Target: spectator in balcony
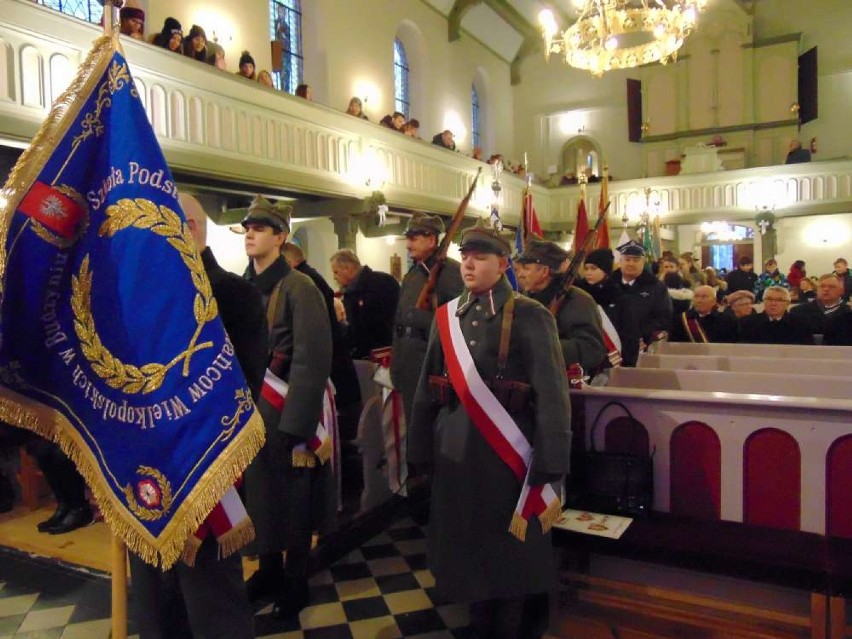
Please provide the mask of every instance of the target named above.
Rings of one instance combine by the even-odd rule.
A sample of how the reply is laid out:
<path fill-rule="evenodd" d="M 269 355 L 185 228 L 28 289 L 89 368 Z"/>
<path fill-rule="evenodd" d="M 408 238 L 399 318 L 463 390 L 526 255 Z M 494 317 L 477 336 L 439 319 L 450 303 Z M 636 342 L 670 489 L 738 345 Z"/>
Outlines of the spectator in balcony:
<path fill-rule="evenodd" d="M 184 38 L 183 45 L 183 51 L 185 56 L 189 57 L 202 62 L 208 62 L 207 58 L 208 54 L 206 33 L 202 27 L 194 24 L 191 28 L 189 34 Z"/>
<path fill-rule="evenodd" d="M 182 25 L 173 17 L 166 18 L 161 32 L 154 37 L 153 42 L 154 45 L 167 49 L 173 52 L 180 53 L 183 38 Z"/>
<path fill-rule="evenodd" d="M 249 51 L 246 50 L 242 52 L 239 62 L 239 70 L 236 74 L 250 80 L 256 80 L 257 78 L 255 69 L 256 67 L 254 58 L 251 55 Z"/>
<path fill-rule="evenodd" d="M 471 158 L 472 156 L 472 159 L 480 161 L 484 161 L 483 158 L 483 152 L 481 147 L 477 146 L 473 148 Z"/>
<path fill-rule="evenodd" d="M 420 125 L 419 120 L 413 118 L 406 122 L 403 126 L 402 132 L 406 135 L 415 139 L 421 139 L 419 135 L 419 129 Z"/>
<path fill-rule="evenodd" d="M 274 88 L 273 79 L 269 71 L 265 70 L 261 70 L 257 75 L 257 79 L 258 83 L 270 88 Z"/>
<path fill-rule="evenodd" d="M 225 58 L 225 51 L 218 43 L 211 41 L 206 43 L 207 52 L 205 60 L 207 64 L 214 66 L 220 70 L 227 71 L 227 66 Z"/>
<path fill-rule="evenodd" d="M 789 150 L 784 164 L 789 164 L 806 163 L 811 161 L 811 152 L 808 150 L 803 148 L 801 142 L 794 138 L 789 145 Z"/>
<path fill-rule="evenodd" d="M 362 100 L 358 97 L 351 97 L 346 113 L 364 120 L 370 120 L 365 113 L 364 114 Z"/>
<path fill-rule="evenodd" d="M 834 263 L 834 272 L 840 279 L 844 287 L 844 300 L 848 302 L 852 293 L 852 273 L 849 272 L 847 259 L 840 257 Z"/>
<path fill-rule="evenodd" d="M 727 305 L 725 312 L 737 320 L 755 313 L 753 306 L 755 299 L 754 293 L 749 290 L 739 290 L 727 295 L 725 299 Z"/>
<path fill-rule="evenodd" d="M 731 271 L 726 277 L 728 295 L 738 291 L 753 291 L 757 280 L 757 276 L 754 272 L 753 260 L 751 256 L 743 255 L 738 262 L 737 268 Z"/>
<path fill-rule="evenodd" d="M 574 171 L 567 170 L 560 179 L 560 185 L 563 186 L 570 185 L 574 185 L 578 184 L 578 179 Z"/>
<path fill-rule="evenodd" d="M 779 286 L 789 290 L 789 285 L 785 276 L 778 271 L 777 262 L 774 258 L 770 258 L 765 261 L 764 270 L 758 278 L 755 284 L 754 291 L 757 302 L 762 302 L 764 291 L 771 286 Z"/>
<path fill-rule="evenodd" d="M 435 135 L 432 140 L 432 144 L 451 151 L 456 151 L 457 149 L 454 140 L 453 132 L 448 129 Z"/>
<path fill-rule="evenodd" d="M 120 34 L 139 40 L 144 40 L 144 28 L 145 14 L 142 9 L 125 6 L 120 11 Z"/>
<path fill-rule="evenodd" d="M 308 101 L 312 101 L 313 95 L 312 88 L 307 84 L 299 84 L 296 89 L 295 96 L 303 98 Z"/>

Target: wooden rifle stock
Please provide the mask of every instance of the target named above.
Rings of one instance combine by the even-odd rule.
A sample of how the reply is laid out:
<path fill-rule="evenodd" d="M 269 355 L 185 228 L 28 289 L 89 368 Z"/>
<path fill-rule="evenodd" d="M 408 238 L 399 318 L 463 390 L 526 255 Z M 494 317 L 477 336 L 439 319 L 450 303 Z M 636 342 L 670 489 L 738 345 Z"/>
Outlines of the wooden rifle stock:
<path fill-rule="evenodd" d="M 481 166 L 466 195 L 461 201 L 437 250 L 435 263 L 430 271 L 429 276 L 420 293 L 414 307 L 420 310 L 432 311 L 432 298 L 442 269 L 446 261 L 449 246 L 459 229 L 463 220 L 466 209 L 475 189 L 482 171 Z"/>
<path fill-rule="evenodd" d="M 557 315 L 571 286 L 576 279 L 579 268 L 583 265 L 586 255 L 596 240 L 599 230 L 606 218 L 607 213 L 611 202 L 607 202 L 605 209 L 599 215 L 595 225 L 591 232 L 587 234 L 579 250 L 573 257 L 564 275 L 563 285 L 561 290 L 551 301 L 548 307 L 554 316 Z"/>

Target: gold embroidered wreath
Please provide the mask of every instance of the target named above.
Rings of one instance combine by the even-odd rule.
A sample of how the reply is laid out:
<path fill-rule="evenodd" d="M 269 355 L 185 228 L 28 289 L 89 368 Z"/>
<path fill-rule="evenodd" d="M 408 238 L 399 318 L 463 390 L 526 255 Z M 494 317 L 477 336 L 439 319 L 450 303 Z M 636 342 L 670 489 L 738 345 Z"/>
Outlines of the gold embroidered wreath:
<path fill-rule="evenodd" d="M 188 269 L 197 292 L 194 299 L 193 312 L 197 327 L 187 348 L 166 364 L 150 363 L 139 366 L 124 363 L 114 356 L 102 342 L 97 331 L 91 307 L 91 300 L 93 275 L 89 268 L 89 255 L 84 257 L 77 276 L 72 277 L 72 289 L 71 304 L 74 316 L 74 327 L 84 355 L 94 370 L 109 386 L 129 394 L 149 394 L 161 386 L 167 372 L 179 362 L 184 361 L 184 375 L 188 372 L 190 358 L 196 351 L 212 346 L 212 342 L 196 343 L 205 324 L 216 317 L 218 309 L 200 257 L 185 225 L 177 213 L 165 206 L 158 206 L 149 200 L 139 199 L 123 199 L 107 208 L 105 220 L 99 230 L 100 237 L 111 237 L 120 231 L 131 227 L 148 230 L 166 238 L 169 244 L 178 251 Z"/>
<path fill-rule="evenodd" d="M 156 521 L 169 511 L 173 500 L 170 484 L 165 475 L 153 467 L 141 466 L 137 469 L 137 473 L 155 483 L 158 491 L 158 507 L 148 507 L 140 505 L 136 490 L 130 483 L 122 489 L 130 509 L 137 518 L 142 521 Z"/>

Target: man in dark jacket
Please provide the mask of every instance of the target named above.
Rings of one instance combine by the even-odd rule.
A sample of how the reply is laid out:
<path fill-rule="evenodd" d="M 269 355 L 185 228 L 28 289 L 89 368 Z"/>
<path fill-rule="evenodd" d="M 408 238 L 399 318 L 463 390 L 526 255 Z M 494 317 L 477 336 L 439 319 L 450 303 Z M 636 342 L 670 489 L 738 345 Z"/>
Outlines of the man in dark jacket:
<path fill-rule="evenodd" d="M 797 305 L 790 310 L 790 315 L 803 318 L 809 325 L 811 333 L 817 335 L 824 334 L 827 320 L 832 316 L 846 314 L 852 312 L 849 306 L 843 299 L 843 286 L 839 278 L 833 273 L 820 276 L 817 291 L 817 296 L 815 300 Z"/>
<path fill-rule="evenodd" d="M 740 290 L 753 291 L 757 280 L 757 276 L 754 271 L 753 259 L 749 256 L 744 255 L 739 260 L 737 268 L 733 270 L 726 276 L 725 280 L 727 284 L 726 295 Z"/>
<path fill-rule="evenodd" d="M 621 254 L 620 269 L 613 274 L 613 278 L 623 293 L 619 301 L 619 321 L 615 323 L 621 337 L 623 362 L 624 366 L 635 366 L 640 352 L 670 329 L 673 315 L 671 298 L 665 285 L 645 269 L 645 251 L 642 245 L 632 240 L 616 248 Z"/>
<path fill-rule="evenodd" d="M 788 289 L 780 286 L 771 286 L 764 290 L 764 311 L 742 318 L 739 323 L 740 334 L 738 342 L 747 343 L 770 344 L 813 344 L 814 340 L 807 321 L 803 318 L 791 315 L 787 310 L 790 304 L 790 294 Z"/>
<path fill-rule="evenodd" d="M 552 515 L 560 511 L 559 498 L 551 495 L 553 483 L 559 483 L 569 470 L 570 440 L 568 383 L 553 316 L 539 303 L 513 292 L 504 274 L 508 266 L 509 241 L 492 228 L 475 226 L 461 235 L 462 275 L 467 291 L 437 311 L 431 331 L 424 365 L 414 402 L 409 445 L 410 461 L 416 469 L 434 466 L 427 555 L 439 595 L 452 601 L 471 602 L 471 624 L 477 637 L 540 637 L 547 626 L 547 593 L 557 585 L 549 531 Z M 530 470 L 510 469 L 505 456 L 483 435 L 495 426 L 508 433 L 513 450 L 522 449 Z M 528 510 L 522 487 L 526 485 L 552 508 Z M 500 338 L 505 327 L 508 339 Z"/>
<path fill-rule="evenodd" d="M 165 572 L 130 553 L 136 626 L 142 639 L 177 639 L 188 636 L 248 639 L 255 637 L 254 619 L 243 579 L 242 562 L 239 552 L 220 559 L 216 540 L 211 534 L 202 543 L 192 567 L 180 562 Z M 190 232 L 200 253 L 226 331 L 252 394 L 257 400 L 263 380 L 266 363 L 267 327 L 260 295 L 251 284 L 221 268 L 206 243 L 207 216 L 196 197 L 182 193 L 179 198 Z"/>
<path fill-rule="evenodd" d="M 560 344 L 566 365 L 579 364 L 587 374 L 593 374 L 604 362 L 606 354 L 602 333 L 601 317 L 591 296 L 572 285 L 555 314 Z M 564 276 L 560 274 L 560 268 L 569 254 L 556 243 L 530 237 L 523 252 L 514 261 L 520 286 L 528 296 L 539 302 L 553 312 L 549 305 L 564 288 Z"/>
<path fill-rule="evenodd" d="M 416 303 L 428 280 L 432 269 L 436 267 L 437 248 L 439 236 L 444 232 L 444 225 L 440 217 L 416 213 L 409 221 L 406 230 L 407 250 L 414 263 L 402 282 L 396 315 L 390 373 L 393 384 L 402 397 L 406 423 L 410 423 L 412 406 L 425 354 L 429 333 L 436 308 L 458 296 L 464 289 L 457 260 L 447 259 L 441 265 L 434 292 L 428 302 L 428 309 L 417 309 Z"/>
<path fill-rule="evenodd" d="M 368 359 L 372 350 L 391 346 L 394 327 L 394 319 L 399 297 L 399 284 L 392 276 L 386 273 L 374 271 L 368 266 L 362 265 L 355 252 L 350 249 L 342 249 L 331 256 L 331 266 L 335 279 L 343 290 L 343 301 L 346 312 L 346 324 L 344 329 L 350 353 L 353 359 Z"/>
<path fill-rule="evenodd" d="M 852 273 L 850 273 L 847 260 L 841 257 L 834 262 L 834 274 L 837 275 L 844 287 L 844 300 L 849 301 L 852 296 Z"/>
<path fill-rule="evenodd" d="M 314 437 L 321 414 L 327 381 L 331 370 L 332 338 L 326 305 L 321 294 L 310 278 L 290 267 L 279 253 L 290 231 L 290 207 L 272 203 L 258 195 L 251 204 L 241 225 L 246 229 L 245 244 L 250 261 L 245 277 L 259 290 L 265 306 L 269 331 L 269 370 L 289 387 L 281 410 L 263 398 L 258 404 L 268 432 L 266 443 L 245 473 L 246 506 L 256 529 L 256 552 L 259 557 L 259 569 L 248 582 L 249 595 L 253 600 L 276 594 L 273 616 L 291 618 L 308 604 L 307 571 L 312 532 L 328 524 L 335 505 L 329 464 L 321 461 L 306 444 Z M 287 562 L 284 568 L 282 552 L 287 550 Z"/>
<path fill-rule="evenodd" d="M 682 313 L 675 319 L 670 340 L 676 342 L 715 343 L 735 343 L 738 338 L 738 331 L 736 321 L 731 316 L 716 309 L 716 291 L 712 286 L 702 285 L 695 289 L 690 309 Z"/>

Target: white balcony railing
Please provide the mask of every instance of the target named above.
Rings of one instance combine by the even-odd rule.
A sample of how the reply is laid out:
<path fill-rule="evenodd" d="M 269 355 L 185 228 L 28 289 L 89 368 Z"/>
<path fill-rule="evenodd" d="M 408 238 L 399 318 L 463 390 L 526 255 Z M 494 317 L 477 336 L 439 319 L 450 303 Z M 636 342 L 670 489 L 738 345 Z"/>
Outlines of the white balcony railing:
<path fill-rule="evenodd" d="M 277 92 L 145 43 L 121 39 L 150 120 L 173 171 L 190 181 L 195 176 L 227 181 L 245 190 L 270 188 L 344 198 L 361 198 L 380 188 L 391 206 L 452 213 L 481 163 L 319 105 Z M 690 222 L 708 218 L 751 219 L 759 208 L 774 208 L 777 215 L 848 210 L 852 195 L 852 160 L 705 174 L 612 182 L 610 217 L 617 221 L 626 213 L 633 221 L 646 204 L 645 188 L 649 186 L 664 223 Z M 51 103 L 69 82 L 100 29 L 24 0 L 0 0 L 0 138 L 28 141 L 35 134 Z M 533 186 L 536 211 L 546 228 L 570 228 L 575 220 L 580 187 L 549 189 Z M 523 180 L 504 173 L 501 208 L 508 222 L 516 221 L 521 204 Z M 481 213 L 491 201 L 490 174 L 478 186 L 470 211 Z M 596 210 L 600 187 L 590 184 L 587 195 L 589 212 Z"/>

